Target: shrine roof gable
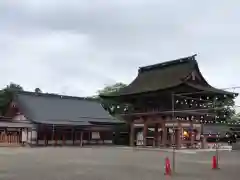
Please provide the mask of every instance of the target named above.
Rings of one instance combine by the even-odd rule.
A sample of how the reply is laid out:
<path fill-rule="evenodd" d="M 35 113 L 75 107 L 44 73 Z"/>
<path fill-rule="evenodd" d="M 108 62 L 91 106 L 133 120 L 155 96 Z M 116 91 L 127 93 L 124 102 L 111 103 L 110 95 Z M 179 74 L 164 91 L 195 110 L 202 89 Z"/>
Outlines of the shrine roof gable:
<path fill-rule="evenodd" d="M 215 92 L 216 88 L 214 88 L 210 85 L 208 83 L 204 78 L 199 69 L 198 64 L 195 58 L 196 54 L 192 56 L 186 57 L 175 60 L 152 65 L 139 68 L 137 77 L 126 87 L 122 88 L 118 92 L 107 95 L 101 95 L 102 98 L 126 96 L 158 91 L 172 89 L 182 84 L 191 85 L 193 86 L 195 78 L 198 78 L 194 87 L 202 87 L 198 90 L 208 90 L 211 92 Z M 217 91 L 217 93 L 221 92 L 222 93 L 228 93 L 223 91 Z"/>

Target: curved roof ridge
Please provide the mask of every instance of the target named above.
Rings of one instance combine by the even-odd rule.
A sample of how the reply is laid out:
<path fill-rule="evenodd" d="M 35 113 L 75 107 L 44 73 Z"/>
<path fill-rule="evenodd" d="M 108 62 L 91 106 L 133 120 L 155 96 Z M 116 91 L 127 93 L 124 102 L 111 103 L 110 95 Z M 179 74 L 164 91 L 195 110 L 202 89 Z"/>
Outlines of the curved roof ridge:
<path fill-rule="evenodd" d="M 16 95 L 20 94 L 34 96 L 46 97 L 51 98 L 69 99 L 81 100 L 92 101 L 96 101 L 96 99 L 92 99 L 87 97 L 83 97 L 73 96 L 65 95 L 50 93 L 40 93 L 28 91 L 18 91 L 17 90 Z"/>
<path fill-rule="evenodd" d="M 198 54 L 194 54 L 194 55 L 181 58 L 175 59 L 176 60 L 166 61 L 164 62 L 151 65 L 140 67 L 139 68 L 138 72 L 141 73 L 148 71 L 150 71 L 163 68 L 168 67 L 174 65 L 185 63 L 188 63 L 193 62 L 194 64 L 197 63 L 195 59 L 195 58 L 197 55 Z"/>

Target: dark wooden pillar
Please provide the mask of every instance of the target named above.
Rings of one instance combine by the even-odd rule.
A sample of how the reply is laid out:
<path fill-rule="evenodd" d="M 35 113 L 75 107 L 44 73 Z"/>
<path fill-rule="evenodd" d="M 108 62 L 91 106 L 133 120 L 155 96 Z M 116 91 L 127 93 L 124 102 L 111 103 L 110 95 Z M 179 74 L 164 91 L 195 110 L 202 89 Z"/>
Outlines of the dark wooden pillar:
<path fill-rule="evenodd" d="M 83 144 L 83 131 L 81 131 L 80 134 L 80 145 L 82 148 Z"/>
<path fill-rule="evenodd" d="M 59 132 L 59 139 L 61 142 L 61 146 L 65 145 L 64 144 L 63 139 L 63 129 L 60 129 Z"/>
<path fill-rule="evenodd" d="M 63 129 L 62 134 L 62 145 L 66 145 L 66 144 L 65 131 Z"/>
<path fill-rule="evenodd" d="M 53 147 L 55 143 L 54 144 L 55 138 L 54 139 L 55 135 L 55 126 L 53 124 L 52 129 L 52 135 L 51 139 L 53 144 L 52 143 Z"/>
<path fill-rule="evenodd" d="M 193 123 L 191 120 L 190 124 L 191 134 L 190 140 L 191 148 L 194 148 L 194 142 L 195 138 L 194 131 Z"/>
<path fill-rule="evenodd" d="M 154 129 L 154 137 L 155 135 L 154 142 L 154 147 L 158 147 L 159 143 L 159 125 L 160 124 L 156 123 Z"/>
<path fill-rule="evenodd" d="M 166 124 L 165 120 L 162 119 L 161 127 L 162 131 L 161 144 L 164 148 L 165 147 L 167 142 L 167 131 Z"/>
<path fill-rule="evenodd" d="M 74 136 L 75 130 L 76 129 L 72 128 L 72 145 L 76 144 L 75 143 L 74 137 L 75 138 Z"/>
<path fill-rule="evenodd" d="M 202 123 L 201 125 L 201 149 L 205 149 L 206 139 L 206 138 L 203 134 L 204 130 L 203 129 L 204 127 Z"/>
<path fill-rule="evenodd" d="M 143 146 L 145 147 L 147 144 L 147 139 L 148 125 L 146 120 L 144 121 L 143 134 Z"/>
<path fill-rule="evenodd" d="M 104 144 L 104 139 L 105 131 L 100 131 L 99 134 L 101 143 Z"/>
<path fill-rule="evenodd" d="M 54 137 L 55 142 L 54 143 L 56 147 L 58 145 L 58 141 L 59 129 L 58 131 L 56 127 L 55 131 L 55 135 L 54 133 L 55 139 Z"/>
<path fill-rule="evenodd" d="M 37 124 L 36 131 L 37 137 L 36 141 L 36 145 L 38 145 L 39 141 L 39 126 Z"/>
<path fill-rule="evenodd" d="M 89 129 L 88 136 L 89 134 L 88 139 L 88 144 L 90 144 L 91 138 L 91 131 Z"/>
<path fill-rule="evenodd" d="M 176 140 L 175 138 L 176 144 L 176 148 L 179 149 L 181 148 L 182 144 L 182 137 L 181 139 L 182 132 L 182 128 L 181 123 L 178 122 L 177 125 L 178 126 L 176 130 L 175 136 Z"/>
<path fill-rule="evenodd" d="M 30 139 L 30 143 L 32 146 L 32 134 L 33 128 L 31 130 Z"/>
<path fill-rule="evenodd" d="M 27 144 L 29 144 L 29 128 L 27 128 Z"/>
<path fill-rule="evenodd" d="M 44 133 L 43 131 L 44 135 L 44 145 L 47 146 L 47 132 L 44 126 Z"/>
<path fill-rule="evenodd" d="M 130 142 L 130 146 L 133 147 L 134 146 L 135 138 L 134 126 L 134 122 L 133 120 L 130 124 L 130 138 L 129 136 L 130 140 L 129 139 Z"/>

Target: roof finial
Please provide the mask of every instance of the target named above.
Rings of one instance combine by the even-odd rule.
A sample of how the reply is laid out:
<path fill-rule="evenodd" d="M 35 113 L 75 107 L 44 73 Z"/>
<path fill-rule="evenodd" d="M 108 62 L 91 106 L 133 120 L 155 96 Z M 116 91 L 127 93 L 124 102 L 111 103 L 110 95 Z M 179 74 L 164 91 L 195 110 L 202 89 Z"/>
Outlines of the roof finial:
<path fill-rule="evenodd" d="M 194 54 L 192 57 L 194 61 L 195 59 L 195 58 L 197 55 L 198 54 Z"/>

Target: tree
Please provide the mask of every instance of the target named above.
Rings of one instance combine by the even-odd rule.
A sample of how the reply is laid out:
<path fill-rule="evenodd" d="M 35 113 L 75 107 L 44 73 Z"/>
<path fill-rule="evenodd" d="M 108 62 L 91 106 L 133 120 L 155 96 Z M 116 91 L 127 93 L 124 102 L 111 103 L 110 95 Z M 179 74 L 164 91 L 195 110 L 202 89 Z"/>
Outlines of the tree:
<path fill-rule="evenodd" d="M 127 85 L 123 83 L 119 82 L 121 83 L 117 83 L 109 86 L 104 87 L 103 89 L 98 91 L 99 96 L 101 94 L 102 95 L 106 95 L 112 93 L 117 92 L 122 88 L 126 87 Z"/>
<path fill-rule="evenodd" d="M 125 106 L 114 101 L 103 99 L 102 99 L 98 96 L 96 97 L 94 97 L 100 100 L 102 105 L 103 105 L 103 106 L 110 114 L 114 115 L 124 112 L 124 110 Z M 98 95 L 107 95 L 111 93 L 117 92 L 122 88 L 126 87 L 127 85 L 123 83 L 119 82 L 121 83 L 117 83 L 109 86 L 104 87 L 103 89 L 98 91 Z"/>
<path fill-rule="evenodd" d="M 214 105 L 212 106 L 216 106 L 213 108 L 216 108 L 215 111 L 217 118 L 218 121 L 222 121 L 226 122 L 231 120 L 232 118 L 233 117 L 234 117 L 236 112 L 235 111 L 235 107 L 234 109 L 235 103 L 234 98 L 229 97 L 225 97 L 227 98 L 221 99 L 216 100 Z"/>
<path fill-rule="evenodd" d="M 240 113 L 238 113 L 234 115 L 233 114 L 232 118 L 227 121 L 230 123 L 238 123 L 236 124 L 240 123 Z"/>
<path fill-rule="evenodd" d="M 42 90 L 39 88 L 35 88 L 34 92 L 37 93 L 42 93 Z"/>
<path fill-rule="evenodd" d="M 14 93 L 18 91 L 23 91 L 23 88 L 19 85 L 14 83 L 10 83 L 10 84 L 5 87 L 5 88 L 0 91 L 0 111 L 3 116 L 5 114 L 7 110 L 9 105 L 13 99 Z"/>
<path fill-rule="evenodd" d="M 17 91 L 23 91 L 23 89 L 20 85 L 13 83 L 9 83 L 11 84 L 7 85 L 7 87 L 3 89 L 5 90 L 14 92 Z"/>

